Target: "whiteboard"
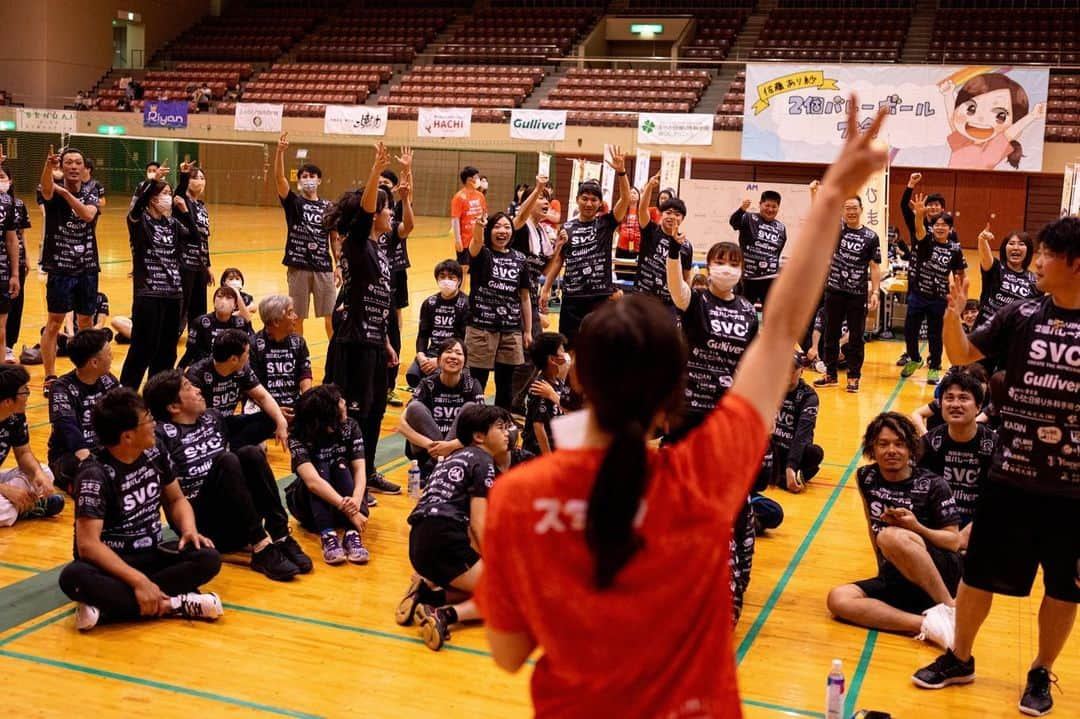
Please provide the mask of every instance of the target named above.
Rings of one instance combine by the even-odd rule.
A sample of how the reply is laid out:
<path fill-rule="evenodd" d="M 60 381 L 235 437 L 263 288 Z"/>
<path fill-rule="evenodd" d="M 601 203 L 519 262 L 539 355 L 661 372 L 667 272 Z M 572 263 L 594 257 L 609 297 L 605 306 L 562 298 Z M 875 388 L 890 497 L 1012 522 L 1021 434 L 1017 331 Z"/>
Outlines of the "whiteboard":
<path fill-rule="evenodd" d="M 757 212 L 761 192 L 773 189 L 782 195 L 781 206 L 777 218 L 786 225 L 789 241 L 800 235 L 810 210 L 810 193 L 808 184 L 801 184 L 691 179 L 682 179 L 679 186 L 679 196 L 687 206 L 687 215 L 681 227 L 684 233 L 693 244 L 696 257 L 704 257 L 711 245 L 721 241 L 738 242 L 738 231 L 731 228 L 728 219 L 746 197 L 752 200 L 748 211 Z"/>

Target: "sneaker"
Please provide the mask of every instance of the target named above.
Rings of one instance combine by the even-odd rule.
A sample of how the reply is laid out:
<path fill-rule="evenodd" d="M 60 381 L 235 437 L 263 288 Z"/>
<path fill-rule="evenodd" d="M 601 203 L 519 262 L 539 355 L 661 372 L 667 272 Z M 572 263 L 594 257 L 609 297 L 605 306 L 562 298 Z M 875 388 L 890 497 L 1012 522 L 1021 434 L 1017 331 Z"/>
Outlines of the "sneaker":
<path fill-rule="evenodd" d="M 282 554 L 292 562 L 297 568 L 300 574 L 306 574 L 312 571 L 313 567 L 313 562 L 303 551 L 301 547 L 291 535 L 287 535 L 286 537 L 276 542 Z"/>
<path fill-rule="evenodd" d="M 966 662 L 959 661 L 950 648 L 932 663 L 916 672 L 912 677 L 913 683 L 918 687 L 925 689 L 940 689 L 953 684 L 967 684 L 975 680 L 975 667 L 974 656 Z"/>
<path fill-rule="evenodd" d="M 923 612 L 924 617 L 920 633 L 916 639 L 927 641 L 937 645 L 944 649 L 948 650 L 952 648 L 955 630 L 955 609 L 944 604 L 938 604 Z"/>
<path fill-rule="evenodd" d="M 814 362 L 812 367 L 815 372 L 819 374 L 826 374 L 827 370 L 825 363 L 819 359 Z"/>
<path fill-rule="evenodd" d="M 858 393 L 860 388 L 860 378 L 851 378 L 850 376 L 847 380 L 846 391 L 849 393 Z"/>
<path fill-rule="evenodd" d="M 365 497 L 366 501 L 369 508 L 377 506 L 378 502 L 377 501 L 370 491 L 365 491 Z"/>
<path fill-rule="evenodd" d="M 896 362 L 896 366 L 901 367 L 905 366 L 910 360 L 909 356 L 906 352 L 902 353 Z"/>
<path fill-rule="evenodd" d="M 66 504 L 62 494 L 56 493 L 43 498 L 39 498 L 31 509 L 24 512 L 19 515 L 19 519 L 30 519 L 51 517 L 60 513 Z"/>
<path fill-rule="evenodd" d="M 421 604 L 416 608 L 415 619 L 419 622 L 421 635 L 425 645 L 434 651 L 438 651 L 450 637 L 449 627 L 445 619 L 439 610 L 429 605 Z"/>
<path fill-rule="evenodd" d="M 1051 695 L 1051 683 L 1057 684 L 1057 677 L 1052 674 L 1044 667 L 1039 667 L 1029 671 L 1026 686 L 1018 707 L 1020 712 L 1026 715 L 1039 717 L 1044 716 L 1052 711 L 1053 703 Z"/>
<path fill-rule="evenodd" d="M 928 370 L 927 381 L 927 385 L 936 385 L 939 383 L 941 376 L 941 370 L 932 368 Z"/>
<path fill-rule="evenodd" d="M 424 584 L 424 580 L 418 575 L 414 575 L 406 593 L 399 603 L 395 611 L 395 622 L 401 626 L 409 626 L 413 623 L 414 615 L 420 602 L 420 592 L 421 588 Z"/>
<path fill-rule="evenodd" d="M 346 561 L 346 555 L 335 532 L 331 531 L 327 531 L 320 536 L 324 561 L 330 565 L 335 565 L 340 564 Z"/>
<path fill-rule="evenodd" d="M 29 348 L 24 344 L 19 356 L 19 363 L 25 365 L 39 365 L 43 363 L 40 348 L 36 346 L 32 348 Z"/>
<path fill-rule="evenodd" d="M 394 389 L 390 389 L 387 393 L 387 405 L 394 407 L 401 407 L 404 403 L 397 393 Z"/>
<path fill-rule="evenodd" d="M 99 609 L 91 605 L 79 602 L 76 606 L 75 615 L 75 625 L 78 631 L 88 631 L 96 626 L 100 619 L 100 613 Z"/>
<path fill-rule="evenodd" d="M 901 372 L 901 378 L 910 378 L 918 369 L 922 367 L 923 363 L 921 360 L 909 360 L 904 366 Z"/>
<path fill-rule="evenodd" d="M 57 380 L 57 375 L 49 375 L 44 378 L 42 391 L 44 397 L 47 398 L 50 396 L 52 384 Z"/>
<path fill-rule="evenodd" d="M 220 598 L 214 593 L 192 593 L 183 594 L 176 598 L 180 601 L 177 613 L 186 618 L 212 621 L 217 619 L 223 615 L 224 611 Z"/>
<path fill-rule="evenodd" d="M 819 388 L 838 386 L 838 380 L 837 376 L 829 374 L 824 374 L 823 376 L 812 383 L 814 387 Z"/>
<path fill-rule="evenodd" d="M 357 564 L 366 564 L 370 559 L 370 553 L 363 544 L 359 532 L 355 530 L 349 530 L 344 535 L 342 544 L 343 544 L 345 554 L 348 561 Z"/>
<path fill-rule="evenodd" d="M 381 473 L 375 472 L 367 478 L 367 488 L 372 491 L 387 494 L 396 495 L 401 493 L 402 489 L 400 485 L 388 481 Z"/>
<path fill-rule="evenodd" d="M 301 570 L 289 559 L 285 555 L 277 544 L 271 542 L 262 550 L 258 552 L 253 552 L 250 565 L 253 570 L 265 575 L 270 579 L 276 581 L 288 581 L 294 578 Z"/>
<path fill-rule="evenodd" d="M 13 348 L 9 347 L 6 349 L 4 362 L 8 364 L 13 364 L 17 363 L 17 359 L 15 354 Z"/>

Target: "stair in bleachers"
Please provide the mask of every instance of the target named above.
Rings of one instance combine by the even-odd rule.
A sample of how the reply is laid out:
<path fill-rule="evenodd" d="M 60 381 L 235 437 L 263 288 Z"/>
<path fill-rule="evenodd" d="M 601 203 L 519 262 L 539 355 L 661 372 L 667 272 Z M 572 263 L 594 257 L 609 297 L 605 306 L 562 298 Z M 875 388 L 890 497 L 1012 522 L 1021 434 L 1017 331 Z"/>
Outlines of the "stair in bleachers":
<path fill-rule="evenodd" d="M 761 0 L 747 19 L 731 47 L 728 54 L 728 59 L 744 59 L 749 57 L 751 51 L 756 45 L 767 20 L 769 13 L 775 6 L 775 0 L 771 3 Z"/>
<path fill-rule="evenodd" d="M 525 101 L 522 106 L 524 108 L 539 109 L 541 102 L 547 98 L 549 93 L 554 89 L 566 72 L 566 68 L 560 67 L 556 71 L 546 76 L 540 84 Z"/>
<path fill-rule="evenodd" d="M 911 64 L 921 63 L 925 62 L 934 28 L 935 14 L 937 4 L 935 0 L 917 0 L 913 12 L 901 55 L 901 62 Z"/>

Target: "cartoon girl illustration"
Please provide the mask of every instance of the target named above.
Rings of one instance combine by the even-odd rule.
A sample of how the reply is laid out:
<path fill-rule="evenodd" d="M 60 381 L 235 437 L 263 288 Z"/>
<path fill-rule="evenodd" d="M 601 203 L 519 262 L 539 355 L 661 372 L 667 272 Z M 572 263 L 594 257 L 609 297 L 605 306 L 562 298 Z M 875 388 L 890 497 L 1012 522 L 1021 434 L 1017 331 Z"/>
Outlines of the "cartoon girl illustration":
<path fill-rule="evenodd" d="M 983 72 L 964 80 L 964 75 L 970 75 L 970 68 L 944 79 L 938 86 L 944 96 L 946 108 L 958 82 L 962 82 L 952 104 L 952 108 L 946 115 L 952 132 L 947 139 L 951 152 L 948 168 L 992 170 L 1004 160 L 1017 169 L 1023 156 L 1022 146 L 1018 139 L 1034 121 L 1045 116 L 1045 103 L 1037 103 L 1030 113 L 1028 95 L 1022 86 L 1002 72 Z"/>

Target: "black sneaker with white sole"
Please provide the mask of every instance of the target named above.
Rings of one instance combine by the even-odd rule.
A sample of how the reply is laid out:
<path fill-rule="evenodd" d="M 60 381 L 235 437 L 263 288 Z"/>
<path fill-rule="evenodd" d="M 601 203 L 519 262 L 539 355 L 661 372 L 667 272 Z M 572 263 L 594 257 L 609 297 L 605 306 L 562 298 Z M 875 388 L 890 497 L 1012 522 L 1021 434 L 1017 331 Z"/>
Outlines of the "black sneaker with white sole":
<path fill-rule="evenodd" d="M 966 684 L 975 680 L 975 663 L 973 655 L 967 662 L 960 661 L 950 649 L 929 665 L 917 671 L 912 677 L 913 683 L 918 687 L 925 689 L 940 689 L 953 684 Z"/>
<path fill-rule="evenodd" d="M 312 571 L 313 567 L 313 563 L 310 557 L 304 553 L 297 541 L 290 535 L 289 535 L 275 543 L 283 555 L 293 563 L 298 569 L 300 574 L 306 574 Z"/>
<path fill-rule="evenodd" d="M 1057 684 L 1057 679 L 1044 666 L 1029 670 L 1025 689 L 1018 706 L 1020 712 L 1026 715 L 1040 717 L 1049 714 L 1053 707 L 1053 701 L 1051 695 L 1051 684 Z"/>
<path fill-rule="evenodd" d="M 390 482 L 381 473 L 375 472 L 367 478 L 367 488 L 372 491 L 384 494 L 396 495 L 401 493 L 402 489 L 400 485 Z"/>
<path fill-rule="evenodd" d="M 284 554 L 278 544 L 271 542 L 261 551 L 253 552 L 250 565 L 253 570 L 265 575 L 270 579 L 276 581 L 288 581 L 293 579 L 301 570 L 289 559 Z"/>

